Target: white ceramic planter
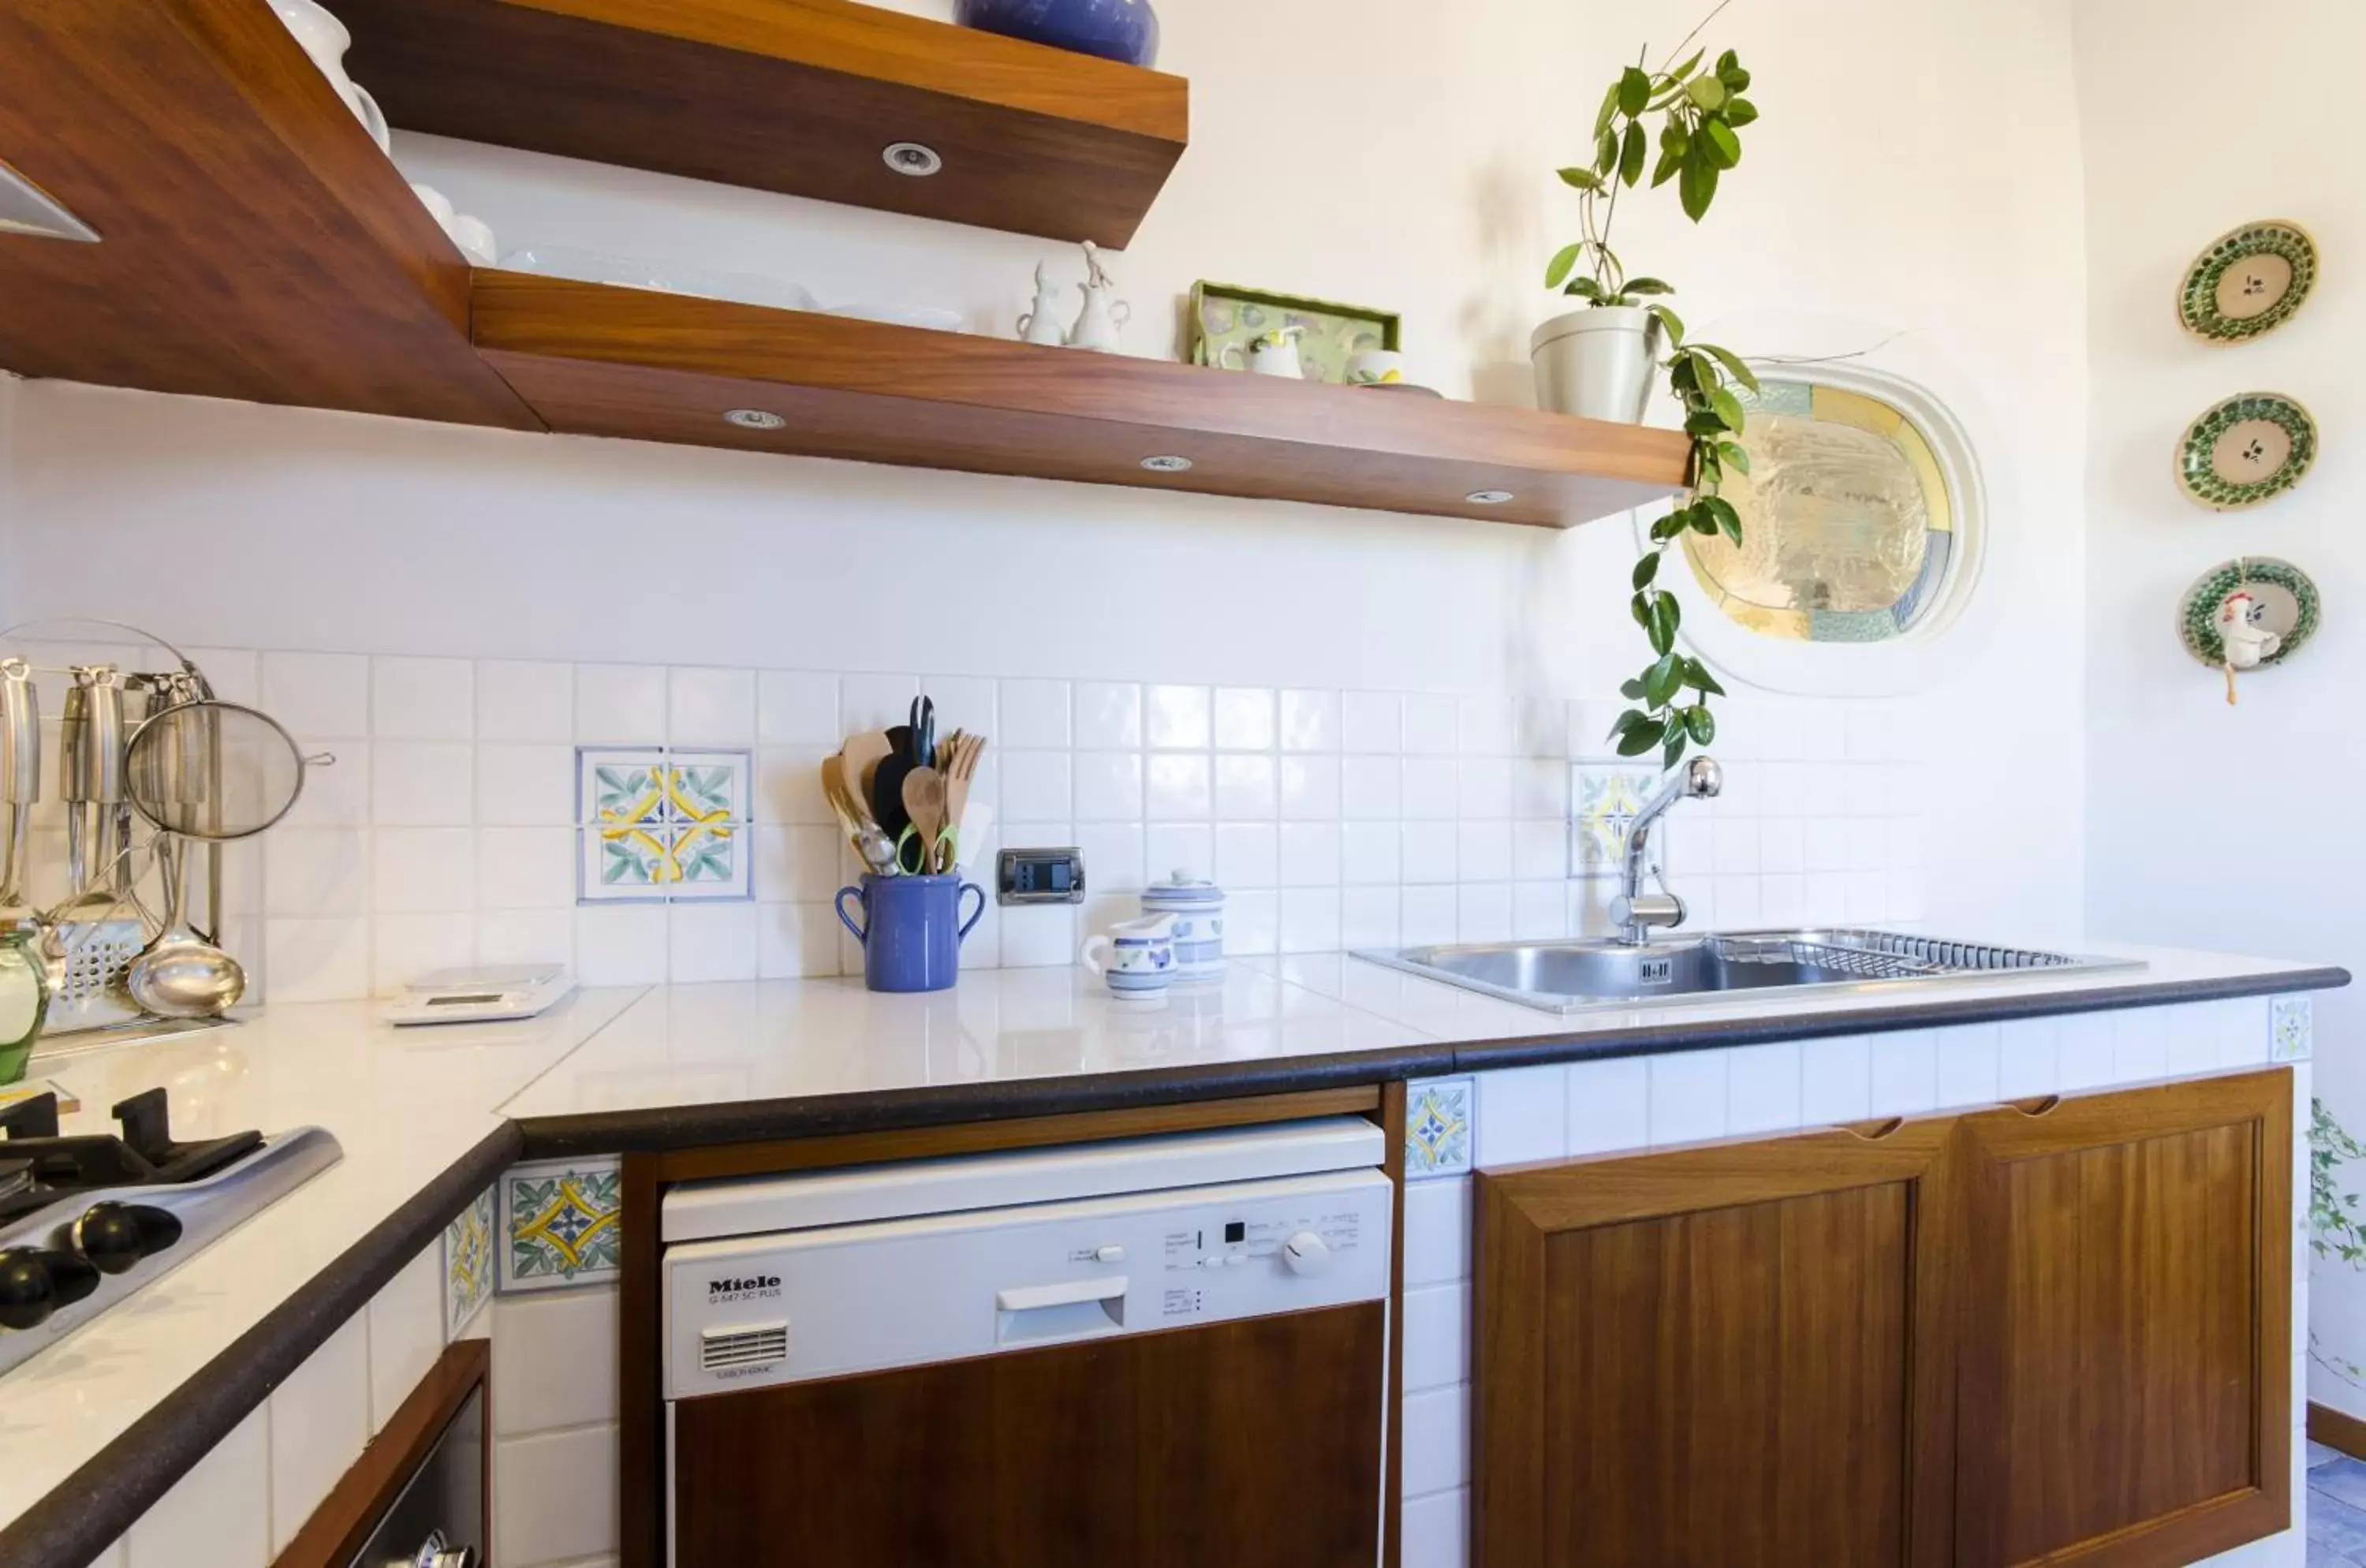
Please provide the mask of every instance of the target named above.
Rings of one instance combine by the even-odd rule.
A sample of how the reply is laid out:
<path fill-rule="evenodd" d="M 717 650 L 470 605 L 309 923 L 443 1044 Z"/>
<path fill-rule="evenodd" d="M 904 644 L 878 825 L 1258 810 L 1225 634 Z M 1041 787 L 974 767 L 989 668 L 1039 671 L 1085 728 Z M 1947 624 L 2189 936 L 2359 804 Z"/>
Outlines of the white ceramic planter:
<path fill-rule="evenodd" d="M 1532 333 L 1531 352 L 1539 407 L 1553 412 L 1631 423 L 1643 422 L 1656 371 L 1655 358 L 1660 341 L 1659 326 L 1643 307 L 1616 306 L 1583 309 L 1543 322 Z"/>

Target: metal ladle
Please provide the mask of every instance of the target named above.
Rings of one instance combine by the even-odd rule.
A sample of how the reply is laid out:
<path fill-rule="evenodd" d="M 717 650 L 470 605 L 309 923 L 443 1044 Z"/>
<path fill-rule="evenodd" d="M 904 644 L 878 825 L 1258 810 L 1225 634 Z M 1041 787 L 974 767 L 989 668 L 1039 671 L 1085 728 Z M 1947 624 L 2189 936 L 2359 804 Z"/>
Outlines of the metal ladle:
<path fill-rule="evenodd" d="M 186 846 L 190 840 L 218 842 L 251 837 L 277 823 L 297 802 L 309 764 L 333 761 L 333 757 L 306 758 L 281 725 L 254 709 L 208 697 L 160 708 L 139 727 L 127 748 L 127 789 L 135 809 L 159 831 L 156 859 L 164 897 L 161 933 L 130 963 L 124 984 L 136 1003 L 156 1016 L 185 1019 L 220 1016 L 239 1000 L 245 990 L 246 974 L 235 959 L 189 926 L 185 907 Z"/>
<path fill-rule="evenodd" d="M 189 1019 L 218 1017 L 235 1006 L 244 994 L 247 979 L 242 966 L 227 953 L 195 931 L 186 922 L 185 906 L 186 841 L 175 834 L 161 834 L 155 859 L 163 893 L 163 931 L 129 964 L 124 984 L 133 1000 L 147 1012 L 163 1018 Z"/>

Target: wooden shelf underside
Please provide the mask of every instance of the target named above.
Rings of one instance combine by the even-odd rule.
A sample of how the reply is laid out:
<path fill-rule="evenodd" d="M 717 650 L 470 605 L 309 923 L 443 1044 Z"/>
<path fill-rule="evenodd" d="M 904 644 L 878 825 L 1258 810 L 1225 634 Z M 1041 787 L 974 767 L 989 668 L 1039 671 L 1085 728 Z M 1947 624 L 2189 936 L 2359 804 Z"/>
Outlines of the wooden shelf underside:
<path fill-rule="evenodd" d="M 0 6 L 0 149 L 15 166 L 97 230 L 98 244 L 0 234 L 0 366 L 22 374 L 156 390 L 535 430 L 539 424 L 468 345 L 468 266 L 286 28 L 261 0 L 43 0 Z"/>
<path fill-rule="evenodd" d="M 344 0 L 336 7 L 356 39 L 348 64 L 398 127 L 597 162 L 1121 249 L 1161 189 L 1188 141 L 1188 84 L 1181 78 L 842 0 Z M 891 141 L 918 141 L 944 158 L 942 171 L 923 178 L 891 171 L 881 153 Z"/>
<path fill-rule="evenodd" d="M 474 276 L 473 333 L 479 351 L 553 431 L 632 438 L 1566 527 L 1670 495 L 1682 484 L 1686 448 L 1681 434 L 1538 412 L 1268 378 L 1158 361 L 1114 356 L 481 269 Z M 747 430 L 723 418 L 733 408 L 760 408 L 787 421 L 780 430 Z M 1145 457 L 1189 457 L 1187 473 L 1145 471 Z M 1482 491 L 1509 491 L 1514 500 L 1494 505 L 1467 499 Z"/>

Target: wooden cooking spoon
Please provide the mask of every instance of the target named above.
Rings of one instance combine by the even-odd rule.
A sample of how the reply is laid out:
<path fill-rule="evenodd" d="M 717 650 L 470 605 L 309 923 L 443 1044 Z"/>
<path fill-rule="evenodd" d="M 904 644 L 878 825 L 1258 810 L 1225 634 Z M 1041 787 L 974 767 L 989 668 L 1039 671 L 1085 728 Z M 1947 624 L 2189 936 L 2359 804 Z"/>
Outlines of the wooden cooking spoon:
<path fill-rule="evenodd" d="M 932 874 L 941 868 L 941 852 L 939 841 L 945 829 L 948 799 L 945 778 L 936 768 L 924 766 L 912 769 L 903 779 L 902 800 L 919 847 L 918 864 L 922 874 Z"/>

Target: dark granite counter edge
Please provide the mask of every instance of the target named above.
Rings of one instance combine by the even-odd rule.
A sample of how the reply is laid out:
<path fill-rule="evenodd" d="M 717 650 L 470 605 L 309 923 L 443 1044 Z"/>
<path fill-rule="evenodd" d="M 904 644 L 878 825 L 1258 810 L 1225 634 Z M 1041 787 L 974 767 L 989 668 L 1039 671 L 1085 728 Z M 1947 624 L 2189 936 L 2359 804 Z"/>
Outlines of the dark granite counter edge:
<path fill-rule="evenodd" d="M 1168 1069 L 1133 1069 L 1063 1078 L 1023 1078 L 756 1101 L 520 1119 L 528 1159 L 582 1157 L 923 1126 L 1267 1093 L 1492 1069 L 2178 1004 L 2343 987 L 2352 979 L 2345 968 L 2321 966 L 2248 976 L 2167 981 L 2141 981 L 2067 991 L 1963 997 L 1752 1020 L 1676 1019 L 1645 1027 L 1459 1043 L 1434 1041 L 1365 1052 L 1215 1063 Z"/>
<path fill-rule="evenodd" d="M 1464 1043 L 1430 1042 L 1383 1050 L 1121 1072 L 1073 1078 L 1010 1080 L 652 1111 L 523 1119 L 490 1134 L 0 1533 L 0 1562 L 39 1568 L 82 1568 L 106 1551 L 409 1262 L 505 1168 L 523 1158 L 572 1157 L 1070 1112 L 1369 1083 L 1448 1073 L 2337 988 L 2351 983 L 2347 970 L 2327 966 L 2224 978 L 2146 982 L 2064 992 L 1975 998 L 1748 1021 L 1698 1021 L 1633 1029 Z"/>
<path fill-rule="evenodd" d="M 0 1562 L 29 1568 L 82 1568 L 98 1557 L 246 1418 L 330 1337 L 368 1304 L 380 1290 L 519 1156 L 522 1142 L 514 1123 L 505 1123 L 474 1146 L 28 1509 L 0 1531 Z"/>

